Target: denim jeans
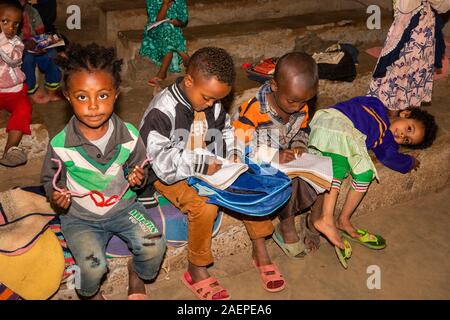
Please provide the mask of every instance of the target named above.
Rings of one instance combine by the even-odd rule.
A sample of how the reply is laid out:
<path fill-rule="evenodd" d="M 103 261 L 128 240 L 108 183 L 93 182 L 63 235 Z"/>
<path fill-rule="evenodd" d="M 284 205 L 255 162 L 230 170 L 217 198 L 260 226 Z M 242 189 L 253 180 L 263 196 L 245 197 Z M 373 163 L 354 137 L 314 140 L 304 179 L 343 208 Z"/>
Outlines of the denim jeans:
<path fill-rule="evenodd" d="M 57 52 L 54 48 L 46 50 L 48 51 L 45 54 L 39 55 L 28 52 L 25 49 L 23 56 L 23 62 L 22 69 L 26 76 L 26 83 L 28 86 L 28 93 L 31 94 L 35 93 L 38 88 L 38 84 L 36 78 L 36 65 L 38 66 L 41 72 L 45 74 L 45 87 L 49 90 L 55 90 L 59 88 L 62 76 L 61 72 L 57 65 L 53 61 L 57 56 Z"/>
<path fill-rule="evenodd" d="M 142 280 L 151 280 L 155 278 L 158 273 L 166 248 L 166 242 L 164 237 L 159 235 L 155 237 L 154 234 L 150 233 L 148 227 L 139 222 L 130 215 L 130 212 L 135 213 L 137 211 L 142 213 L 146 210 L 141 203 L 135 203 L 123 211 L 109 219 L 98 221 L 92 221 L 84 220 L 64 215 L 60 216 L 61 224 L 61 228 L 68 245 L 80 270 L 80 288 L 77 288 L 77 292 L 82 296 L 89 297 L 97 293 L 103 277 L 107 271 L 106 247 L 108 242 L 113 235 L 116 235 L 125 241 L 133 255 L 133 262 L 134 270 Z"/>

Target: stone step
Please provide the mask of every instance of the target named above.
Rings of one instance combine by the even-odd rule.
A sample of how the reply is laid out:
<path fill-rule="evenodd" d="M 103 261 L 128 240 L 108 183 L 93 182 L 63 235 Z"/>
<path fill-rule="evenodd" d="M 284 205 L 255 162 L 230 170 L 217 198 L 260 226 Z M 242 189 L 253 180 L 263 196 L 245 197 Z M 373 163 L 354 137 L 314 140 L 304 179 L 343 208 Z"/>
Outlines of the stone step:
<path fill-rule="evenodd" d="M 314 13 L 271 19 L 262 19 L 253 21 L 236 23 L 226 23 L 215 25 L 188 27 L 183 31 L 187 42 L 188 52 L 191 53 L 204 46 L 218 46 L 224 48 L 236 59 L 248 58 L 253 59 L 258 59 L 262 57 L 279 56 L 294 49 L 295 39 L 313 31 L 323 39 L 351 43 L 371 43 L 383 41 L 393 17 L 389 11 L 382 11 L 381 29 L 368 30 L 366 24 L 367 15 L 365 10 L 359 10 L 344 10 L 325 13 L 319 16 Z M 116 41 L 116 46 L 119 56 L 124 59 L 126 70 L 128 67 L 128 63 L 138 57 L 142 38 L 142 30 L 123 30 L 118 32 L 118 37 Z"/>
<path fill-rule="evenodd" d="M 226 23 L 285 17 L 311 13 L 356 9 L 366 10 L 367 6 L 357 1 L 327 0 L 318 1 L 314 0 L 298 0 L 294 1 L 290 0 L 187 0 L 189 15 L 189 26 L 212 25 Z M 135 1 L 109 0 L 109 1 L 98 1 L 99 13 L 99 26 L 100 34 L 105 35 L 106 39 L 109 44 L 113 44 L 118 31 L 123 30 L 138 30 L 142 31 L 147 22 L 147 17 L 145 1 Z M 391 8 L 391 1 L 385 0 L 380 0 L 377 5 L 386 8 Z"/>

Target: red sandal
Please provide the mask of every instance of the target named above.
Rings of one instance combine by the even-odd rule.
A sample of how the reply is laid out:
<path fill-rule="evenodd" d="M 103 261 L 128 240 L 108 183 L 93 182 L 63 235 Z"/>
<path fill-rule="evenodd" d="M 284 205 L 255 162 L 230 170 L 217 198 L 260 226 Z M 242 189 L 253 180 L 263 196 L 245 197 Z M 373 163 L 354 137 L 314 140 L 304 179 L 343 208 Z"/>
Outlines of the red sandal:
<path fill-rule="evenodd" d="M 189 289 L 196 295 L 198 299 L 203 300 L 230 300 L 230 297 L 226 289 L 221 286 L 216 278 L 210 277 L 204 280 L 194 283 L 191 276 L 189 272 L 185 272 L 182 279 L 183 282 L 186 286 Z M 210 286 L 214 284 L 216 286 Z"/>
<path fill-rule="evenodd" d="M 148 85 L 154 87 L 160 84 L 160 83 L 164 80 L 159 77 L 155 76 L 156 77 L 152 77 L 149 81 L 148 79 Z"/>
<path fill-rule="evenodd" d="M 267 265 L 259 266 L 255 260 L 253 258 L 253 263 L 260 273 L 261 279 L 263 286 L 264 289 L 269 292 L 277 292 L 282 291 L 285 287 L 285 281 L 283 277 L 275 264 L 271 264 Z M 272 282 L 274 283 L 278 281 L 283 281 L 282 285 L 276 288 L 269 288 L 268 284 Z"/>

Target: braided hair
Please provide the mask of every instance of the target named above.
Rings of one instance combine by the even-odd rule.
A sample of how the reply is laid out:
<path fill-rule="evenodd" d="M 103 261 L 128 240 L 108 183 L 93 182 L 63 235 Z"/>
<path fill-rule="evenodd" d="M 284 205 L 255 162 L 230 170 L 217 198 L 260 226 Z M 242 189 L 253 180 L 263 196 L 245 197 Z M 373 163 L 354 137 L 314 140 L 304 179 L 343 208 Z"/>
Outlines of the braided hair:
<path fill-rule="evenodd" d="M 103 71 L 110 73 L 114 80 L 115 89 L 118 89 L 121 83 L 121 75 L 122 59 L 117 59 L 115 48 L 107 48 L 94 43 L 84 46 L 74 43 L 70 44 L 66 52 L 66 57 L 58 57 L 54 62 L 63 70 L 64 78 L 64 82 L 67 88 L 69 78 L 73 73 L 85 70 L 86 72 Z"/>

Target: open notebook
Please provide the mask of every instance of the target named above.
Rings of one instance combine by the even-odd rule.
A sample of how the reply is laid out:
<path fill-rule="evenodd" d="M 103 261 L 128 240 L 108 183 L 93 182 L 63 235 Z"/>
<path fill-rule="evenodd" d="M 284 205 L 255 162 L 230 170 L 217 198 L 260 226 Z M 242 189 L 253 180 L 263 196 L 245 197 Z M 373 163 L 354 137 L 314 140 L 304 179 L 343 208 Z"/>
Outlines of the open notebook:
<path fill-rule="evenodd" d="M 161 24 L 164 23 L 171 21 L 169 20 L 171 19 L 167 18 L 166 19 L 158 21 L 155 22 L 147 25 L 146 30 L 149 31 L 155 28 Z"/>
<path fill-rule="evenodd" d="M 224 190 L 230 186 L 241 174 L 248 170 L 248 166 L 243 163 L 235 163 L 231 161 L 227 160 L 223 158 L 217 157 L 222 163 L 222 168 L 214 174 L 210 175 L 196 174 L 195 177 L 205 182 L 211 186 L 217 189 Z"/>
<path fill-rule="evenodd" d="M 283 164 L 281 164 L 272 162 L 271 165 L 278 169 L 290 177 L 290 178 L 299 177 L 308 182 L 319 194 L 330 188 L 333 176 L 333 174 L 331 158 L 307 153 L 304 153 L 293 161 Z"/>

